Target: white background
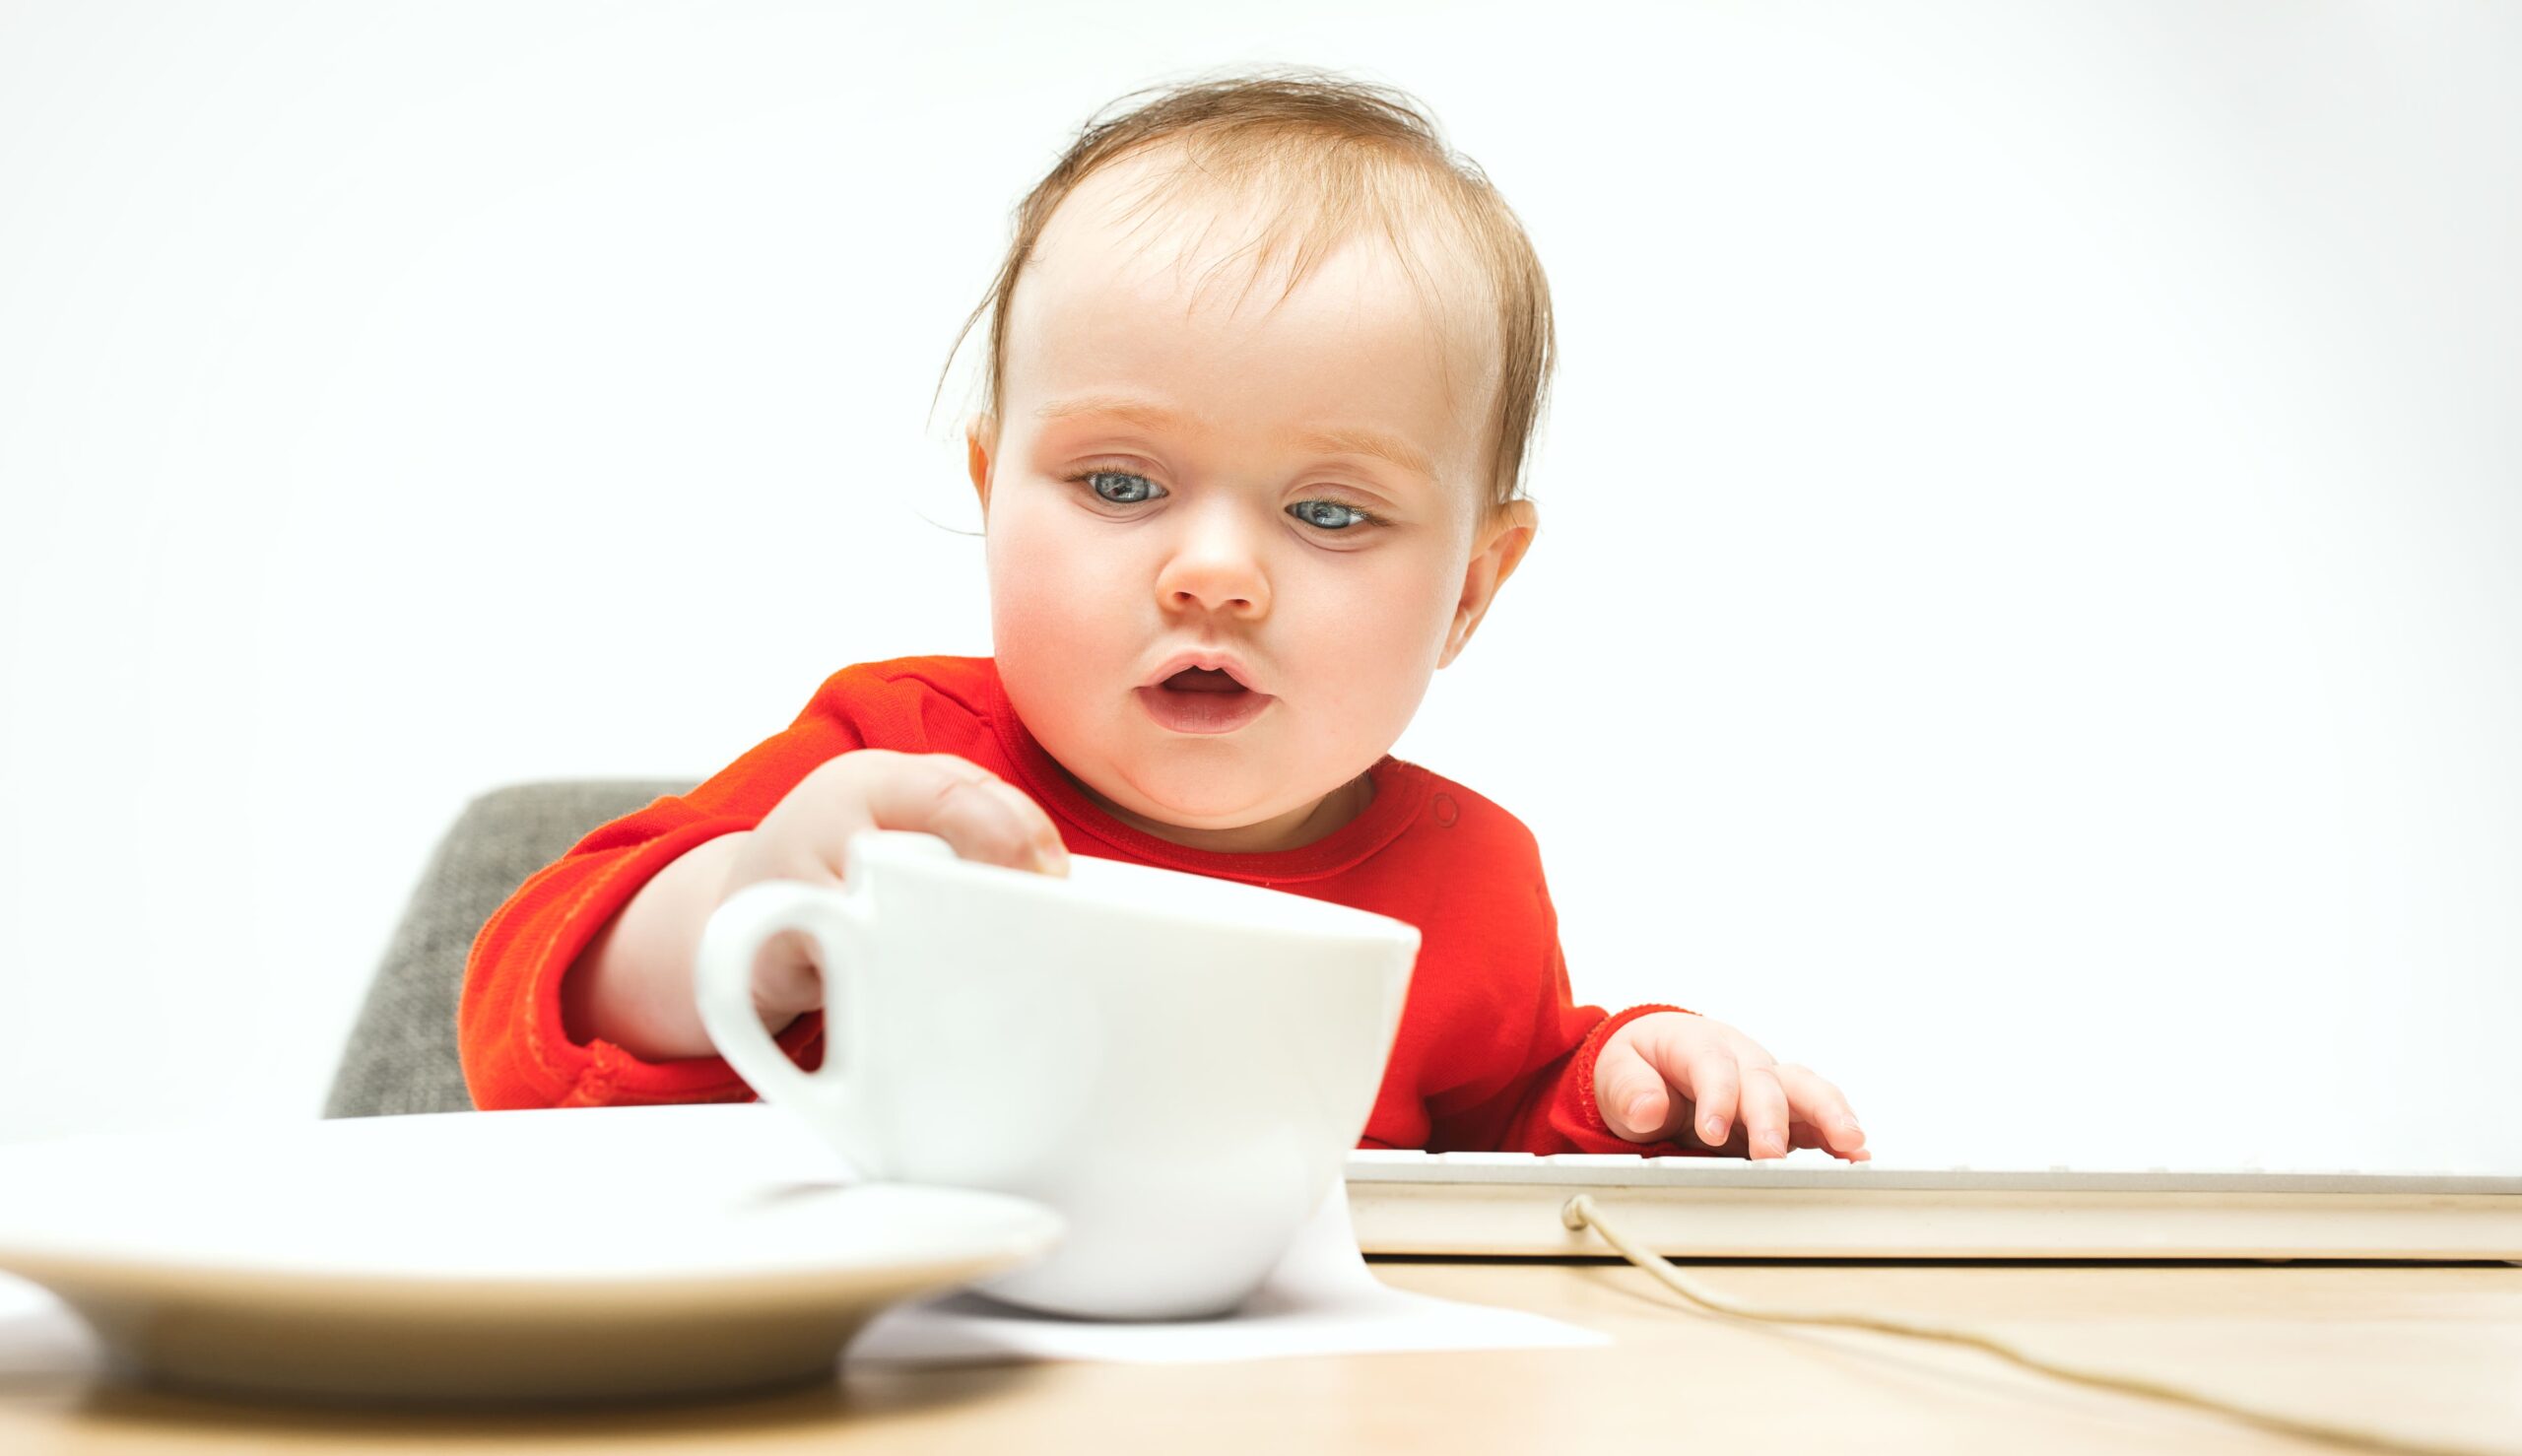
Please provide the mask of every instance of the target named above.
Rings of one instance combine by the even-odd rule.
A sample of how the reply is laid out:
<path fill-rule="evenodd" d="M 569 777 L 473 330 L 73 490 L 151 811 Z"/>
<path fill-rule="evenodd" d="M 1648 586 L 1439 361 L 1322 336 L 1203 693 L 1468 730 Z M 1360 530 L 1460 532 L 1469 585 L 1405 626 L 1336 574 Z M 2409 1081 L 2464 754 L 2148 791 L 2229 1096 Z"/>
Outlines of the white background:
<path fill-rule="evenodd" d="M 437 835 L 476 793 L 546 776 L 704 776 L 786 724 L 830 671 L 862 659 L 989 651 L 982 554 L 959 442 L 978 332 L 931 416 L 931 388 L 1008 241 L 1011 209 L 1095 109 L 1133 88 L 1243 61 L 1321 65 L 1417 95 L 1519 210 L 1553 278 L 1563 365 L 1533 472 L 1541 543 L 1395 750 L 1497 799 L 1540 835 L 1580 1000 L 1691 1005 L 1843 1086 L 1885 1159 L 2522 1170 L 2522 22 L 2501 6 L 2090 4 L 1503 6 L 162 5 L 0 5 L 0 1141 L 201 1118 L 314 1116 L 372 968 Z"/>

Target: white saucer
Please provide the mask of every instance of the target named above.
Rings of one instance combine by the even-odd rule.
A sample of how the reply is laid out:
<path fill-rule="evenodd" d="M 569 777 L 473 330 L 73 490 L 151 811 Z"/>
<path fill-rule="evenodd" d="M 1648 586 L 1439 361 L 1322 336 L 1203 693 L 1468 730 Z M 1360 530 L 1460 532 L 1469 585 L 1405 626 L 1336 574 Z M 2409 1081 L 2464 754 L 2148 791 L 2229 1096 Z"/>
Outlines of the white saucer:
<path fill-rule="evenodd" d="M 532 1401 L 681 1396 L 832 1378 L 842 1349 L 888 1304 L 1041 1257 L 1065 1232 L 1060 1216 L 1032 1200 L 976 1191 L 862 1182 L 792 1115 L 761 1103 L 455 1113 L 92 1136 L 0 1147 L 0 1267 L 46 1287 L 89 1320 L 123 1375 L 177 1385 L 321 1401 Z"/>

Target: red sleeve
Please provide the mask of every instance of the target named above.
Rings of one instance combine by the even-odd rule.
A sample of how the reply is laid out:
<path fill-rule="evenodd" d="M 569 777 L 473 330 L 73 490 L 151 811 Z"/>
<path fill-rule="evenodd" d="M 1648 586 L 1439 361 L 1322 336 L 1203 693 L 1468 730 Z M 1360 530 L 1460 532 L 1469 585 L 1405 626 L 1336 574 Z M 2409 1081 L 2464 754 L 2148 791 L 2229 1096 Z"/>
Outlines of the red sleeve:
<path fill-rule="evenodd" d="M 571 1041 L 562 1019 L 561 979 L 592 939 L 660 869 L 697 845 L 725 832 L 752 829 L 812 768 L 844 752 L 866 746 L 914 747 L 923 739 L 913 686 L 848 669 L 829 680 L 789 728 L 761 744 L 687 795 L 666 797 L 594 830 L 558 861 L 532 875 L 487 921 L 472 947 L 458 1008 L 458 1048 L 471 1096 L 479 1109 L 750 1100 L 754 1092 L 717 1055 L 649 1063 L 605 1040 Z M 823 1014 L 805 1013 L 774 1038 L 805 1069 L 819 1068 L 823 1053 Z"/>
<path fill-rule="evenodd" d="M 1707 1148 L 1671 1141 L 1635 1144 L 1608 1130 L 1595 1098 L 1593 1068 L 1608 1037 L 1629 1022 L 1647 1014 L 1670 1011 L 1697 1015 L 1682 1007 L 1644 1003 L 1597 1022 L 1573 1050 L 1539 1073 L 1509 1120 L 1504 1147 L 1537 1153 L 1629 1154 L 1643 1156 L 1723 1156 Z"/>
<path fill-rule="evenodd" d="M 1536 895 L 1548 957 L 1544 973 L 1536 975 L 1531 1035 L 1526 1039 L 1523 1067 L 1500 1095 L 1454 1118 L 1434 1120 L 1428 1147 L 1556 1155 L 1564 1153 L 1656 1156 L 1719 1156 L 1702 1147 L 1676 1142 L 1632 1143 L 1610 1131 L 1594 1098 L 1593 1070 L 1606 1038 L 1629 1022 L 1651 1013 L 1669 1011 L 1697 1015 L 1678 1006 L 1644 1003 L 1608 1016 L 1600 1007 L 1575 1005 L 1557 932 L 1556 914 L 1544 884 Z"/>
<path fill-rule="evenodd" d="M 709 815 L 694 805 L 695 795 L 664 798 L 600 829 L 529 879 L 487 922 L 473 945 L 458 1010 L 458 1050 L 474 1104 L 484 1110 L 588 1105 L 749 1100 L 755 1094 L 718 1056 L 649 1063 L 608 1040 L 571 1041 L 561 1010 L 561 979 L 593 938 L 658 871 L 691 848 L 727 831 L 752 828 L 762 816 Z M 822 1015 L 813 1011 L 799 1018 L 774 1038 L 805 1068 L 820 1065 Z"/>

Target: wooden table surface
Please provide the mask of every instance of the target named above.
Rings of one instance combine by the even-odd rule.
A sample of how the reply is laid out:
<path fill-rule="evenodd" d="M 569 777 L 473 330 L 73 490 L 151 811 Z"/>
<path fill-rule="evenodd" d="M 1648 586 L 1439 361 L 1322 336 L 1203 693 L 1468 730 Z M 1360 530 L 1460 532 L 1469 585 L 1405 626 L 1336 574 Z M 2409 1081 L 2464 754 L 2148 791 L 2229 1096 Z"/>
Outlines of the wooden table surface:
<path fill-rule="evenodd" d="M 1619 1344 L 1599 1349 L 1359 1355 L 1204 1365 L 1015 1364 L 917 1371 L 848 1365 L 829 1384 L 757 1399 L 571 1413 L 382 1413 L 250 1405 L 121 1386 L 83 1368 L 0 1368 L 0 1452 L 76 1453 L 428 1449 L 461 1442 L 466 1452 L 669 1450 L 890 1453 L 1182 1450 L 1215 1453 L 1308 1451 L 1581 1452 L 1748 1451 L 2232 1453 L 2342 1450 L 2173 1405 L 2054 1381 L 1973 1349 L 1852 1329 L 1765 1324 L 1709 1313 L 1626 1263 L 1382 1259 L 1369 1267 L 1393 1287 L 1449 1298 L 1529 1308 L 1611 1333 Z M 2263 1406 L 2386 1428 L 2404 1437 L 2522 1455 L 2522 1269 L 2510 1265 L 1752 1262 L 1693 1261 L 1683 1268 L 1706 1287 L 1759 1303 L 1907 1314 L 1981 1329 L 2070 1362 L 2153 1376 Z"/>

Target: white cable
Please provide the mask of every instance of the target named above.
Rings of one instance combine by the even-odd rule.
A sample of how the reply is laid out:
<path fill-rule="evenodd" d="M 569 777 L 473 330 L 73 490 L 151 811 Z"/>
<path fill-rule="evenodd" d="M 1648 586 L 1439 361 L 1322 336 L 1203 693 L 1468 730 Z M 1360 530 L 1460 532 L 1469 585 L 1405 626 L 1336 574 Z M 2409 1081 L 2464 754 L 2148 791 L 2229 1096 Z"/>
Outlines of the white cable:
<path fill-rule="evenodd" d="M 2033 1356 L 1991 1336 L 1959 1328 L 1859 1313 L 1786 1310 L 1748 1304 L 1696 1287 L 1673 1265 L 1650 1249 L 1641 1248 L 1605 1222 L 1589 1194 L 1577 1194 L 1562 1208 L 1562 1223 L 1571 1229 L 1592 1228 L 1626 1258 L 1691 1299 L 1720 1311 L 1754 1319 L 1853 1327 L 1971 1345 L 2052 1377 L 2198 1407 L 2290 1434 L 2410 1456 L 2510 1456 L 2514 1453 L 2412 1440 L 2380 1431 L 2260 1410 L 2154 1380 L 2076 1368 Z"/>

